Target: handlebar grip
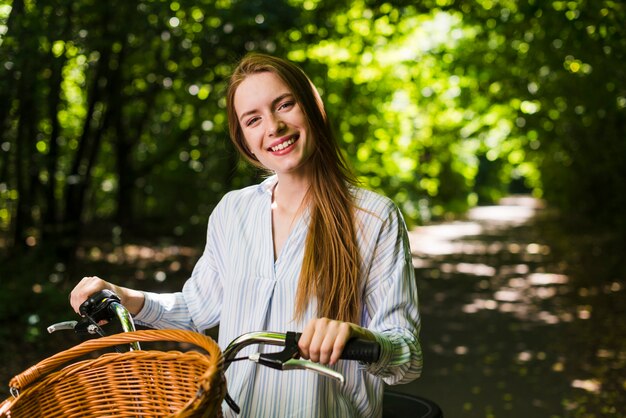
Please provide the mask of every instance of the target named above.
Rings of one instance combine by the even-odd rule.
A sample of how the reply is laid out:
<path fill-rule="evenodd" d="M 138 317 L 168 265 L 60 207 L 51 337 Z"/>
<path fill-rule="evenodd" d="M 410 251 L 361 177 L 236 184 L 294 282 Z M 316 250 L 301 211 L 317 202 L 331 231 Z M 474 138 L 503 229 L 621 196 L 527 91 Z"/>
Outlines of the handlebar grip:
<path fill-rule="evenodd" d="M 380 354 L 380 346 L 378 342 L 357 338 L 351 338 L 346 344 L 340 358 L 344 360 L 353 360 L 365 363 L 373 363 L 379 360 Z M 296 343 L 302 334 L 303 333 L 295 333 Z"/>
<path fill-rule="evenodd" d="M 100 316 L 96 319 L 111 319 L 105 316 L 112 316 L 106 313 L 106 311 L 111 302 L 120 302 L 120 297 L 108 289 L 104 289 L 93 294 L 85 301 L 80 305 L 79 310 L 80 314 L 84 316 Z M 101 315 L 106 317 L 100 318 Z"/>
<path fill-rule="evenodd" d="M 340 358 L 346 360 L 355 360 L 367 363 L 373 363 L 379 360 L 380 354 L 380 346 L 377 341 L 364 340 L 366 339 L 353 338 L 347 342 Z"/>

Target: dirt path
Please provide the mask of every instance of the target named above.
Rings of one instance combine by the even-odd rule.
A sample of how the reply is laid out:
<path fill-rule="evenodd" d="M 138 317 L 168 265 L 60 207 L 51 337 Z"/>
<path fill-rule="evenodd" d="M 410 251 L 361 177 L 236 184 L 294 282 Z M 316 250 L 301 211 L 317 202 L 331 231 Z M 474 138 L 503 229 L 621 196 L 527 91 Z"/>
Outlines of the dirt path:
<path fill-rule="evenodd" d="M 526 418 L 531 417 L 617 417 L 624 413 L 625 369 L 626 350 L 619 333 L 624 330 L 624 277 L 594 277 L 590 284 L 581 283 L 566 273 L 577 265 L 562 257 L 563 243 L 569 248 L 568 236 L 551 230 L 552 223 L 533 199 L 517 199 L 506 200 L 499 206 L 478 208 L 469 213 L 467 221 L 421 227 L 411 232 L 410 237 L 419 284 L 422 316 L 422 337 L 425 359 L 424 374 L 419 380 L 408 385 L 394 387 L 393 390 L 422 395 L 436 401 L 442 408 L 446 417 Z M 606 330 L 613 338 L 595 327 L 621 314 L 619 324 Z M 608 304 L 616 309 L 603 309 Z"/>

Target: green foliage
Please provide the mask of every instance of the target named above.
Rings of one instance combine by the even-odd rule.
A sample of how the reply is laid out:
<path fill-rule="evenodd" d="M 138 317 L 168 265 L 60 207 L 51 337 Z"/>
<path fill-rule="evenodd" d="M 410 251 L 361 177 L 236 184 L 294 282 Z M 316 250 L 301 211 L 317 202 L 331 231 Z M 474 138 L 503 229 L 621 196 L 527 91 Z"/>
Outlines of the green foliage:
<path fill-rule="evenodd" d="M 334 116 L 347 153 L 366 185 L 389 195 L 399 204 L 411 222 L 420 222 L 449 213 L 461 213 L 478 202 L 493 202 L 509 191 L 508 184 L 522 176 L 531 180 L 538 177 L 535 165 L 524 158 L 522 135 L 513 129 L 517 109 L 507 104 L 503 104 L 479 94 L 481 79 L 491 76 L 477 71 L 474 65 L 465 67 L 458 57 L 466 45 L 475 41 L 479 32 L 478 28 L 464 23 L 463 16 L 457 11 L 444 11 L 436 8 L 426 13 L 420 13 L 413 7 L 394 7 L 387 3 L 372 8 L 364 2 L 353 2 L 345 13 L 333 16 L 328 37 L 316 44 L 302 43 L 299 48 L 292 47 L 289 56 L 308 65 L 323 63 L 327 70 L 315 79 L 327 96 L 329 113 Z M 487 169 L 498 169 L 491 176 L 476 176 Z M 535 182 L 526 186 L 538 188 L 539 184 Z M 487 164 L 501 160 L 505 163 Z M 292 32 L 287 36 L 297 39 Z M 486 181 L 477 185 L 476 180 Z"/>
<path fill-rule="evenodd" d="M 227 139 L 223 93 L 231 65 L 248 50 L 259 50 L 286 56 L 303 65 L 320 89 L 347 156 L 365 185 L 390 196 L 399 204 L 411 224 L 462 212 L 477 203 L 490 203 L 511 192 L 530 192 L 573 214 L 591 215 L 618 224 L 626 193 L 614 193 L 625 185 L 625 131 L 626 93 L 622 65 L 626 44 L 623 23 L 626 13 L 620 2 L 487 0 L 475 2 L 462 0 L 411 2 L 285 0 L 281 2 L 230 0 L 114 2 L 4 1 L 0 6 L 0 125 L 0 216 L 1 246 L 32 245 L 76 234 L 76 220 L 89 224 L 107 219 L 127 229 L 151 220 L 180 233 L 203 221 L 224 192 L 253 182 L 257 174 L 241 165 Z"/>
<path fill-rule="evenodd" d="M 518 169 L 524 173 L 530 186 L 565 213 L 587 216 L 617 225 L 625 225 L 620 213 L 626 201 L 624 192 L 626 147 L 626 78 L 620 64 L 626 52 L 623 21 L 626 16 L 624 3 L 611 1 L 494 2 L 486 1 L 473 4 L 469 2 L 455 5 L 465 12 L 464 21 L 476 30 L 476 38 L 459 50 L 458 63 L 464 68 L 485 73 L 476 77 L 479 82 L 479 91 L 483 92 L 491 103 L 501 103 L 514 112 L 512 137 L 518 135 L 525 164 Z M 541 174 L 528 172 L 527 162 L 535 163 Z"/>
<path fill-rule="evenodd" d="M 43 2 L 34 7 L 20 2 L 3 6 L 0 23 L 6 34 L 2 41 L 3 66 L 0 70 L 4 106 L 0 109 L 0 120 L 3 126 L 1 170 L 3 202 L 0 208 L 1 227 L 6 232 L 16 223 L 20 210 L 26 214 L 23 220 L 25 226 L 61 228 L 78 217 L 84 222 L 111 218 L 127 227 L 137 219 L 187 219 L 194 215 L 206 216 L 220 196 L 234 186 L 249 182 L 250 175 L 237 169 L 237 160 L 226 143 L 223 91 L 231 63 L 248 50 L 257 49 L 280 52 L 272 40 L 273 32 L 287 28 L 298 13 L 297 8 L 276 2 L 276 10 L 267 15 L 262 3 L 229 1 L 112 3 L 66 2 L 54 5 Z M 31 233 L 16 234 L 17 245 Z M 174 207 L 162 203 L 173 200 L 178 202 Z"/>

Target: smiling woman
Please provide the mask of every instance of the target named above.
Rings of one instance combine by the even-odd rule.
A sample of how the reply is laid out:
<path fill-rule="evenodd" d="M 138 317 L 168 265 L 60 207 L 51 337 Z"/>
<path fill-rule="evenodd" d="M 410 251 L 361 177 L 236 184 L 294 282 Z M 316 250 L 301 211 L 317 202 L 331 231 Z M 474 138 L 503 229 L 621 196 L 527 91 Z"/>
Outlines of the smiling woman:
<path fill-rule="evenodd" d="M 264 72 L 249 76 L 237 88 L 234 98 L 234 106 L 244 138 L 246 148 L 263 167 L 277 173 L 284 183 L 289 177 L 295 181 L 299 177 L 307 177 L 306 164 L 312 152 L 313 144 L 313 138 L 308 135 L 309 128 L 304 114 L 287 85 L 275 74 L 268 72 Z"/>
<path fill-rule="evenodd" d="M 96 277 L 85 277 L 72 292 L 71 302 L 75 309 L 90 295 L 101 289 L 115 290 L 140 324 L 160 328 L 185 328 L 202 332 L 219 324 L 219 341 L 222 348 L 244 332 L 264 330 L 283 332 L 294 329 L 303 331 L 298 343 L 300 355 L 315 362 L 332 365 L 346 377 L 341 387 L 317 375 L 290 374 L 285 375 L 247 363 L 235 363 L 227 372 L 229 394 L 242 409 L 242 417 L 299 417 L 324 416 L 382 417 L 383 384 L 405 383 L 419 377 L 422 366 L 417 289 L 404 221 L 396 205 L 387 198 L 358 187 L 341 154 L 317 90 L 303 71 L 289 61 L 266 55 L 255 54 L 244 57 L 232 75 L 227 94 L 227 111 L 232 141 L 243 157 L 271 175 L 260 184 L 227 193 L 210 216 L 205 250 L 181 292 L 169 294 L 142 292 L 114 285 Z M 382 350 L 379 360 L 368 367 L 339 360 L 347 341 L 354 337 L 377 341 Z"/>

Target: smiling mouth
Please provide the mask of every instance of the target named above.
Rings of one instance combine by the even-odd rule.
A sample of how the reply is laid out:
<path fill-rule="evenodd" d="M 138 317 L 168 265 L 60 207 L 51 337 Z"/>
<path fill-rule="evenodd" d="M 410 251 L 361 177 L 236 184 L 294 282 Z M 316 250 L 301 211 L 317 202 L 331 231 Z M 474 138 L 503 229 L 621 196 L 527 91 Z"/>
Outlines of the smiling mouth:
<path fill-rule="evenodd" d="M 272 152 L 276 152 L 284 149 L 288 147 L 294 143 L 299 139 L 299 135 L 297 134 L 292 136 L 287 140 L 275 146 L 269 148 Z"/>

